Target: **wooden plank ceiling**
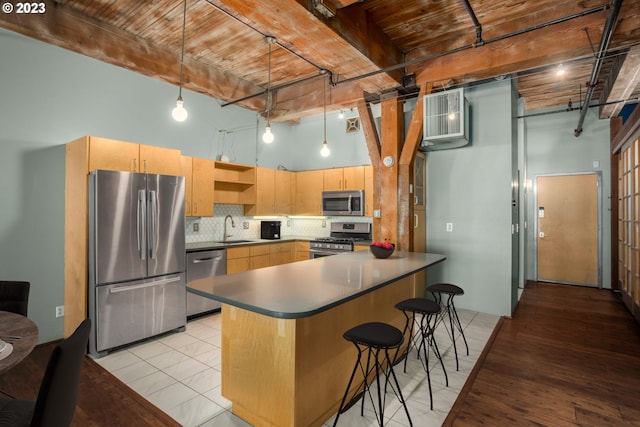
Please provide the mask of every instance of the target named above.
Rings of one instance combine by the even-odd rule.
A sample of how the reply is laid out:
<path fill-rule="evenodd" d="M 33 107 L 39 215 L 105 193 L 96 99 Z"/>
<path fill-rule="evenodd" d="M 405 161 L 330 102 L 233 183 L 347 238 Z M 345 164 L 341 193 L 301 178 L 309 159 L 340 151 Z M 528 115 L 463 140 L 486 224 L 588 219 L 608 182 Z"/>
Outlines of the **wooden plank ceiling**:
<path fill-rule="evenodd" d="M 584 97 L 610 5 L 606 0 L 468 0 L 420 0 L 187 0 L 184 69 L 184 87 L 220 99 L 224 105 L 236 104 L 264 114 L 266 110 L 265 91 L 270 80 L 273 97 L 269 107 L 272 121 L 293 121 L 323 111 L 322 85 L 328 81 L 327 109 L 352 108 L 364 97 L 374 101 L 390 93 L 415 94 L 419 85 L 431 82 L 435 90 L 507 78 L 516 79 L 526 111 L 555 107 L 578 106 Z M 45 0 L 47 12 L 42 15 L 0 14 L 0 26 L 82 54 L 178 85 L 182 42 L 183 4 L 182 0 Z M 594 102 L 605 103 L 640 96 L 640 1 L 623 1 L 594 95 Z M 623 103 L 604 105 L 599 111 L 602 118 L 617 115 Z M 264 36 L 273 36 L 270 74 L 268 64 L 269 47 Z M 561 63 L 566 73 L 560 78 L 555 73 Z M 480 26 L 473 25 L 472 12 Z"/>

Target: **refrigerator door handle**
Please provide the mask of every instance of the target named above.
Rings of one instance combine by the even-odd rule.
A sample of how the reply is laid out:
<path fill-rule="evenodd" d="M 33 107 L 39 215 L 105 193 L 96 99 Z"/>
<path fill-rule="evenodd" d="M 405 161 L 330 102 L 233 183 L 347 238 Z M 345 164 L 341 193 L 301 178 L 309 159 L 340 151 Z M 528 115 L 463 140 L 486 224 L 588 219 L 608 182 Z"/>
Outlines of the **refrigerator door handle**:
<path fill-rule="evenodd" d="M 156 191 L 149 191 L 149 226 L 148 230 L 149 236 L 148 240 L 149 248 L 149 259 L 156 259 L 156 249 L 158 228 L 157 217 L 157 210 L 158 208 Z"/>
<path fill-rule="evenodd" d="M 146 288 L 164 285 L 180 281 L 182 277 L 178 276 L 174 276 L 176 277 L 171 277 L 166 279 L 158 280 L 153 282 L 140 284 L 139 285 L 125 286 L 116 287 L 109 290 L 111 294 L 125 292 Z"/>
<path fill-rule="evenodd" d="M 137 231 L 137 245 L 138 255 L 141 260 L 145 260 L 146 258 L 144 244 L 145 240 L 145 221 L 146 215 L 145 190 L 138 190 L 137 209 L 137 218 L 136 225 Z"/>

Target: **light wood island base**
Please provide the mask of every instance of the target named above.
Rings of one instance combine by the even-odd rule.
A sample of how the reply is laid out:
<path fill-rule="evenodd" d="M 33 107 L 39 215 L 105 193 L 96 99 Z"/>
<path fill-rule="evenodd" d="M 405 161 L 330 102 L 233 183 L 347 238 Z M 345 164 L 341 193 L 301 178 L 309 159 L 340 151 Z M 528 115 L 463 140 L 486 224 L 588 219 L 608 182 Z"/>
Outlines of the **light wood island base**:
<path fill-rule="evenodd" d="M 408 298 L 424 296 L 425 288 L 425 270 L 421 270 L 330 309 L 308 317 L 289 319 L 272 317 L 227 304 L 222 304 L 222 395 L 233 403 L 232 412 L 256 427 L 308 427 L 321 426 L 336 413 L 357 356 L 354 346 L 341 336 L 345 331 L 358 324 L 374 321 L 387 322 L 402 330 L 405 324 L 405 317 L 393 306 L 398 302 Z"/>

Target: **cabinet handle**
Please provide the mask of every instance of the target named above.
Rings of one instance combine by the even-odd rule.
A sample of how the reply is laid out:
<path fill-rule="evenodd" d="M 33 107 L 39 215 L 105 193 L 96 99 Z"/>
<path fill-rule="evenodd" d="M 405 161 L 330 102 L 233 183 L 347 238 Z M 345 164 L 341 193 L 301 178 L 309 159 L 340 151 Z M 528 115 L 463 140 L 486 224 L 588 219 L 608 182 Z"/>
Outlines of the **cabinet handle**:
<path fill-rule="evenodd" d="M 418 203 L 418 197 L 414 195 L 414 205 L 417 205 Z"/>
<path fill-rule="evenodd" d="M 144 173 L 148 172 L 147 171 L 147 163 L 145 158 L 144 163 Z"/>
<path fill-rule="evenodd" d="M 133 161 L 133 172 L 137 172 L 137 159 L 134 158 Z"/>
<path fill-rule="evenodd" d="M 193 207 L 194 214 L 195 212 L 196 214 L 198 210 L 197 207 L 197 202 L 194 202 Z"/>
<path fill-rule="evenodd" d="M 414 220 L 415 218 L 414 224 L 414 228 L 418 228 L 418 215 L 416 214 L 414 214 Z"/>

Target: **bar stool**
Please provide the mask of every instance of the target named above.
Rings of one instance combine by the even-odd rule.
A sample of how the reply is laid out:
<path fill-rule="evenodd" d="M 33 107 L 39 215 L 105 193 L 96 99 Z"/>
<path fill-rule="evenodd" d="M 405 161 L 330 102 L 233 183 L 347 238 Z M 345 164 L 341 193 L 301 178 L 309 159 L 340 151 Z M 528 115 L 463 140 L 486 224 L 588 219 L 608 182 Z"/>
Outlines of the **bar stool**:
<path fill-rule="evenodd" d="M 333 425 L 336 426 L 340 415 L 350 408 L 362 397 L 361 408 L 361 416 L 364 415 L 364 406 L 365 394 L 368 394 L 379 424 L 382 427 L 384 420 L 384 407 L 386 400 L 386 393 L 383 400 L 379 378 L 381 373 L 385 375 L 384 389 L 386 392 L 390 374 L 393 379 L 392 389 L 404 407 L 410 426 L 413 425 L 389 356 L 389 351 L 400 347 L 404 340 L 402 332 L 393 326 L 385 323 L 377 322 L 369 322 L 354 327 L 344 332 L 343 337 L 354 344 L 358 352 L 357 358 L 350 378 Z M 363 382 L 359 385 L 350 401 L 345 404 L 358 367 L 363 375 Z M 370 391 L 370 386 L 367 380 L 371 372 L 375 375 L 377 390 L 377 395 L 379 414 Z M 365 369 L 362 362 L 362 353 L 367 350 L 367 360 Z M 379 357 L 381 351 L 385 351 L 382 361 Z"/>
<path fill-rule="evenodd" d="M 454 333 L 456 328 L 462 337 L 465 344 L 467 356 L 469 355 L 469 349 L 463 329 L 454 304 L 454 297 L 457 295 L 463 295 L 464 293 L 462 288 L 456 285 L 447 283 L 439 283 L 427 287 L 426 290 L 432 293 L 437 303 L 443 308 L 442 318 L 443 320 L 445 312 L 449 318 L 449 324 L 450 328 L 446 328 L 452 340 L 453 344 L 456 361 L 456 371 L 459 371 L 459 365 L 457 349 Z M 446 300 L 443 305 L 443 294 L 447 296 Z"/>
<path fill-rule="evenodd" d="M 404 354 L 395 362 L 397 363 L 404 358 L 404 371 L 406 374 L 407 359 L 411 348 L 417 348 L 417 356 L 426 371 L 429 389 L 430 405 L 431 410 L 433 410 L 433 401 L 429 365 L 429 353 L 427 346 L 433 350 L 435 355 L 440 362 L 445 378 L 446 386 L 448 386 L 448 378 L 444 364 L 435 339 L 434 333 L 438 314 L 442 311 L 439 304 L 425 298 L 411 298 L 398 303 L 394 306 L 403 312 L 406 320 L 403 336 L 409 330 L 409 341 Z M 419 331 L 414 335 L 414 327 L 416 314 L 420 315 Z M 420 349 L 422 348 L 424 358 L 420 358 Z"/>

